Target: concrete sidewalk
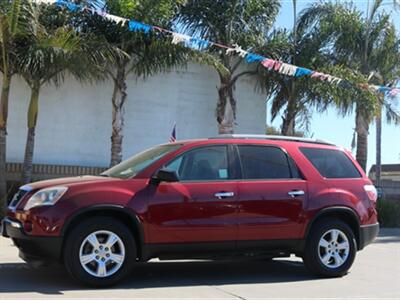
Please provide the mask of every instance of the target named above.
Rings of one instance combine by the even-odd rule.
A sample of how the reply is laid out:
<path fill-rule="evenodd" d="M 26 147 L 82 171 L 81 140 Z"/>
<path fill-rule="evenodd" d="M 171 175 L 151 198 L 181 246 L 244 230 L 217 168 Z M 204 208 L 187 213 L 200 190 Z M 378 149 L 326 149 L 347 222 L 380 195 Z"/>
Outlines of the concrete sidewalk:
<path fill-rule="evenodd" d="M 133 298 L 138 299 L 153 298 L 173 299 L 177 298 L 196 299 L 202 298 L 219 299 L 263 299 L 267 298 L 320 299 L 341 299 L 345 298 L 360 299 L 400 299 L 400 229 L 383 229 L 377 241 L 359 253 L 349 274 L 343 278 L 329 279 L 314 278 L 306 270 L 300 260 L 296 258 L 275 260 L 271 262 L 255 261 L 192 262 L 161 262 L 155 261 L 139 265 L 128 279 L 116 287 L 105 290 L 89 289 L 78 285 L 70 279 L 62 267 L 55 267 L 32 270 L 18 258 L 17 249 L 11 245 L 10 240 L 0 238 L 0 298 L 8 299 L 21 298 L 30 299 L 65 298 L 121 299 Z"/>

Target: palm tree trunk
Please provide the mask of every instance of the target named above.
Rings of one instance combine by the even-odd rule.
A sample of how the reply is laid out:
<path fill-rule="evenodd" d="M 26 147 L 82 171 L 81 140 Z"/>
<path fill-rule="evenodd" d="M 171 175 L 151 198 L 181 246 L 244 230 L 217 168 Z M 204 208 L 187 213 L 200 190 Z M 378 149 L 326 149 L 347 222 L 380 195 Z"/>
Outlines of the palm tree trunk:
<path fill-rule="evenodd" d="M 356 111 L 356 125 L 357 141 L 357 145 L 356 158 L 358 162 L 363 169 L 365 171 L 366 171 L 368 152 L 368 145 L 369 123 L 363 115 L 359 108 L 357 108 Z"/>
<path fill-rule="evenodd" d="M 124 124 L 124 105 L 127 98 L 127 91 L 126 76 L 125 67 L 119 67 L 116 78 L 114 78 L 114 90 L 112 98 L 112 125 L 111 148 L 111 158 L 110 167 L 114 166 L 118 164 L 122 161 L 123 130 Z"/>
<path fill-rule="evenodd" d="M 8 107 L 11 78 L 7 73 L 3 73 L 3 79 L 2 88 L 0 102 L 0 218 L 4 213 L 7 193 L 6 170 L 6 147 L 7 127 Z"/>
<path fill-rule="evenodd" d="M 381 111 L 381 107 L 380 110 L 379 114 L 376 118 L 376 174 L 375 185 L 379 187 L 381 186 L 381 173 L 382 169 L 381 158 L 382 135 L 382 124 Z"/>
<path fill-rule="evenodd" d="M 219 97 L 217 105 L 216 113 L 218 125 L 218 130 L 219 134 L 234 134 L 234 125 L 236 117 L 236 100 L 234 99 L 233 90 L 234 88 L 232 82 L 231 76 L 220 76 L 221 80 L 221 85 L 218 91 Z"/>
<path fill-rule="evenodd" d="M 287 136 L 293 136 L 295 133 L 295 127 L 296 111 L 296 107 L 295 98 L 294 100 L 292 96 L 290 96 L 287 107 L 282 118 L 282 126 L 281 131 L 282 135 Z"/>
<path fill-rule="evenodd" d="M 4 211 L 6 202 L 7 192 L 6 170 L 6 129 L 4 128 L 0 128 L 0 220 L 4 215 Z"/>
<path fill-rule="evenodd" d="M 22 177 L 22 183 L 25 184 L 31 182 L 32 178 L 33 161 L 35 138 L 35 131 L 37 122 L 38 112 L 38 105 L 40 89 L 39 85 L 34 85 L 31 89 L 31 97 L 28 112 L 28 128 L 24 160 L 23 164 Z"/>
<path fill-rule="evenodd" d="M 32 127 L 34 128 L 28 128 L 26 144 L 25 149 L 25 153 L 23 165 L 22 178 L 22 184 L 26 184 L 31 182 L 32 181 L 33 159 L 34 150 L 35 136 L 35 131 L 36 127 Z"/>
<path fill-rule="evenodd" d="M 281 131 L 282 135 L 287 136 L 293 136 L 294 134 L 294 129 L 295 119 L 293 116 L 285 115 L 287 116 L 283 117 L 282 129 Z"/>
<path fill-rule="evenodd" d="M 293 95 L 295 92 L 295 82 L 293 78 L 290 83 L 290 89 L 291 93 L 288 100 L 288 104 L 283 117 L 282 116 L 282 121 L 281 134 L 285 136 L 293 136 L 295 133 L 296 106 L 295 100 Z M 292 64 L 296 64 L 296 57 L 297 35 L 297 0 L 292 0 L 293 10 L 293 47 L 292 60 Z"/>

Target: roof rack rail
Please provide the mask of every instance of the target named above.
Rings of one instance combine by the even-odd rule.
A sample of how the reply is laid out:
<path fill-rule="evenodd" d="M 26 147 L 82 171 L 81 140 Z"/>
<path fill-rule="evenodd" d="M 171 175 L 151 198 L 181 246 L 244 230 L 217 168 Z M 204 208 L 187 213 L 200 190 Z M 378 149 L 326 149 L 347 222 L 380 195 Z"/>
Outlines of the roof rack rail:
<path fill-rule="evenodd" d="M 223 134 L 213 137 L 209 138 L 212 139 L 256 139 L 277 140 L 290 141 L 308 143 L 320 144 L 329 145 L 335 145 L 335 144 L 322 140 L 318 139 L 306 138 L 290 136 L 268 135 L 250 134 Z"/>

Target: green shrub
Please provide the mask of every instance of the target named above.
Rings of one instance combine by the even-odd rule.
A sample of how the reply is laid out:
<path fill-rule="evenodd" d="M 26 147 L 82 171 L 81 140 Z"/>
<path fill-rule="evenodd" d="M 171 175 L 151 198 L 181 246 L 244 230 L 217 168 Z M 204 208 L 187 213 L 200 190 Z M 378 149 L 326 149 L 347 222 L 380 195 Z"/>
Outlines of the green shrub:
<path fill-rule="evenodd" d="M 377 203 L 377 207 L 378 215 L 379 222 L 382 227 L 400 227 L 400 202 L 398 201 L 382 199 L 379 199 Z"/>

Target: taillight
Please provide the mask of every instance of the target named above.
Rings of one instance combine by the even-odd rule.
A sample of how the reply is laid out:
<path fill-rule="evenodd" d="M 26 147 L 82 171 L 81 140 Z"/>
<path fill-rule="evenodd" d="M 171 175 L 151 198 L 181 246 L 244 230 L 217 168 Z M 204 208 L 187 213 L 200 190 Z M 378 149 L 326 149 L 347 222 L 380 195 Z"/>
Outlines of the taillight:
<path fill-rule="evenodd" d="M 365 184 L 364 189 L 370 201 L 375 202 L 377 201 L 378 195 L 377 191 L 374 185 L 366 185 Z"/>

